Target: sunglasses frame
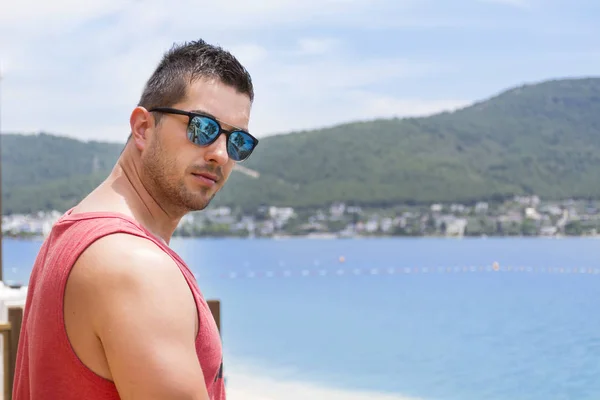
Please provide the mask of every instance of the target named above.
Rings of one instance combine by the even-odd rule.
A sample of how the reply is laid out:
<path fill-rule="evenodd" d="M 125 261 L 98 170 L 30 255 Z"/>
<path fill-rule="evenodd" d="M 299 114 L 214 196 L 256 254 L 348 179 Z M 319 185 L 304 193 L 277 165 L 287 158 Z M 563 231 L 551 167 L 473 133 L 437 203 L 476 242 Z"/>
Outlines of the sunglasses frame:
<path fill-rule="evenodd" d="M 252 139 L 253 145 L 251 153 L 245 158 L 241 160 L 233 160 L 237 162 L 242 162 L 246 160 L 251 156 L 259 142 L 259 140 L 247 131 L 237 128 L 233 130 L 226 130 L 222 128 L 221 122 L 214 117 L 203 113 L 186 111 L 174 108 L 166 107 L 156 107 L 149 110 L 149 112 L 156 112 L 168 114 L 173 114 L 187 116 L 188 120 L 187 128 L 189 132 L 191 123 L 194 117 L 200 117 L 209 119 L 215 122 L 219 129 L 219 131 L 215 137 L 209 142 L 205 144 L 196 143 L 193 139 L 191 142 L 196 145 L 201 147 L 205 147 L 209 146 L 219 138 L 221 134 L 225 134 L 228 144 L 230 140 L 230 136 L 234 133 L 239 132 L 246 135 Z M 231 157 L 228 150 L 228 156 Z"/>

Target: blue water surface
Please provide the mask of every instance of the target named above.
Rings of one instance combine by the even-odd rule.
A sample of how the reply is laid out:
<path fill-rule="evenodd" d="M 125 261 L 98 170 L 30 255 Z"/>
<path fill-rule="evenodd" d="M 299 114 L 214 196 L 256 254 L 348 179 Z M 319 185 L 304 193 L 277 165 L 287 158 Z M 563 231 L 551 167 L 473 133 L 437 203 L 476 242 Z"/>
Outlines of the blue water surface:
<path fill-rule="evenodd" d="M 222 300 L 222 333 L 227 360 L 242 360 L 275 377 L 304 380 L 347 389 L 369 389 L 428 399 L 461 400 L 498 399 L 600 399 L 600 241 L 593 238 L 553 239 L 531 238 L 453 239 L 405 238 L 401 239 L 281 240 L 251 239 L 174 239 L 172 245 L 195 272 L 205 297 Z M 26 283 L 41 241 L 4 240 L 4 279 Z"/>

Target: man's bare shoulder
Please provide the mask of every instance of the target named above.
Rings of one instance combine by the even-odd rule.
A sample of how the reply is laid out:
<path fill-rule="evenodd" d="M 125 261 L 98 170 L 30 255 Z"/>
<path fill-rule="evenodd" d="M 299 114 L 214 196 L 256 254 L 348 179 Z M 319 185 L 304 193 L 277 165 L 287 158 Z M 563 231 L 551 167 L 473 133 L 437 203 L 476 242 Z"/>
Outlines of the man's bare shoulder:
<path fill-rule="evenodd" d="M 79 275 L 83 279 L 81 283 L 95 286 L 104 285 L 114 286 L 144 284 L 155 280 L 172 279 L 180 280 L 181 274 L 174 260 L 156 244 L 148 239 L 129 234 L 117 233 L 103 237 L 91 244 L 81 255 L 75 264 L 73 273 Z"/>
<path fill-rule="evenodd" d="M 74 266 L 68 281 L 68 290 L 80 300 L 85 302 L 88 309 L 99 319 L 111 317 L 103 313 L 114 311 L 107 305 L 111 304 L 132 307 L 131 311 L 147 309 L 152 309 L 157 318 L 195 317 L 195 304 L 187 283 L 175 261 L 156 244 L 147 239 L 133 235 L 117 233 L 106 236 L 91 244 L 81 255 Z M 196 325 L 192 319 L 192 328 Z M 188 321 L 193 318 L 183 318 Z"/>

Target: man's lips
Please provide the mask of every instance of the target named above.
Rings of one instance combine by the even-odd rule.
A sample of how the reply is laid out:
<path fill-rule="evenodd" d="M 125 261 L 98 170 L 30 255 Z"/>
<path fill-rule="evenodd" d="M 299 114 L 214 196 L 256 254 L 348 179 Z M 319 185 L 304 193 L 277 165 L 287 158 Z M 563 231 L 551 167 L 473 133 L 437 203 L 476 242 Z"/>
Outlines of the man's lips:
<path fill-rule="evenodd" d="M 202 173 L 192 173 L 192 174 L 196 179 L 198 181 L 206 186 L 211 187 L 212 187 L 217 184 L 218 178 L 216 175 L 210 173 L 204 172 L 200 172 Z"/>
<path fill-rule="evenodd" d="M 194 173 L 194 175 L 216 182 L 218 181 L 218 177 L 216 175 L 209 173 L 204 172 L 200 173 Z"/>

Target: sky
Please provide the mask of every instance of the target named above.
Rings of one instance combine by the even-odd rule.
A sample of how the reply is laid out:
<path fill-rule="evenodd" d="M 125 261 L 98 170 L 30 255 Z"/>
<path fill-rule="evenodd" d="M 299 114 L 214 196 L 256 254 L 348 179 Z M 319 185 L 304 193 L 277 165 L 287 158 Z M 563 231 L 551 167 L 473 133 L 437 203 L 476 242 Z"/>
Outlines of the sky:
<path fill-rule="evenodd" d="M 80 139 L 124 142 L 129 134 L 129 118 L 146 82 L 164 52 L 174 44 L 201 38 L 231 51 L 252 74 L 256 95 L 249 128 L 258 137 L 380 118 L 428 115 L 462 107 L 488 98 L 514 86 L 557 78 L 598 76 L 600 72 L 600 2 L 596 0 L 221 0 L 217 1 L 187 0 L 94 0 L 88 3 L 76 0 L 22 0 L 0 1 L 1 129 L 2 133 L 36 133 L 41 131 Z"/>

